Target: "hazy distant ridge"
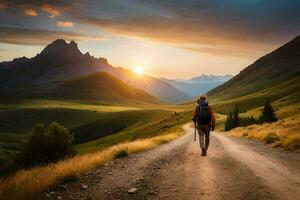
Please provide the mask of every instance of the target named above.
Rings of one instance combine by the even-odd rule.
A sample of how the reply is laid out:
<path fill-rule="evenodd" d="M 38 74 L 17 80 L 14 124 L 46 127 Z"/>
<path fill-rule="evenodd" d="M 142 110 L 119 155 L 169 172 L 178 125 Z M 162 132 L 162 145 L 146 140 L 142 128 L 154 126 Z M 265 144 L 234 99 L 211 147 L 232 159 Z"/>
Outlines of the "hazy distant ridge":
<path fill-rule="evenodd" d="M 183 91 L 192 97 L 198 96 L 199 94 L 204 93 L 224 83 L 232 78 L 234 76 L 230 75 L 219 76 L 213 75 L 200 75 L 202 76 L 195 77 L 191 79 L 185 80 L 172 80 L 164 78 L 162 78 L 162 80 L 171 85 L 182 91 Z"/>

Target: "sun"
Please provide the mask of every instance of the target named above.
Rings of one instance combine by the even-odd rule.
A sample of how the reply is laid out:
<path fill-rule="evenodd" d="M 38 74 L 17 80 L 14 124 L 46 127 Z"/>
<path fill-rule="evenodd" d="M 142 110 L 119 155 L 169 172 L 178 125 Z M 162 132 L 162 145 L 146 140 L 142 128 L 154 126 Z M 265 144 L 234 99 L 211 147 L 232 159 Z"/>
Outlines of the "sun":
<path fill-rule="evenodd" d="M 144 68 L 140 66 L 139 66 L 135 68 L 135 73 L 140 76 L 144 74 Z"/>

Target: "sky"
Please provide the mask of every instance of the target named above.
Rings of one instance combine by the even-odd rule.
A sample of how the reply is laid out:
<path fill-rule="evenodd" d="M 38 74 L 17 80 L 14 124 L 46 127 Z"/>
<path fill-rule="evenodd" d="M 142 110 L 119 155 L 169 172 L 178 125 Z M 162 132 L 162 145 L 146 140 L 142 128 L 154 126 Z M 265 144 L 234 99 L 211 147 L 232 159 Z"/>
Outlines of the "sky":
<path fill-rule="evenodd" d="M 139 66 L 144 68 L 145 73 L 160 77 L 183 79 L 189 78 L 203 74 L 212 74 L 216 75 L 235 74 L 262 56 L 292 39 L 300 34 L 300 1 L 295 0 L 176 0 L 41 0 L 0 0 L 0 61 L 6 61 L 18 57 L 33 57 L 43 49 L 46 45 L 55 40 L 61 38 L 68 41 L 73 40 L 77 42 L 80 49 L 83 53 L 88 52 L 96 57 L 105 57 L 114 67 L 123 67 L 134 69 Z"/>

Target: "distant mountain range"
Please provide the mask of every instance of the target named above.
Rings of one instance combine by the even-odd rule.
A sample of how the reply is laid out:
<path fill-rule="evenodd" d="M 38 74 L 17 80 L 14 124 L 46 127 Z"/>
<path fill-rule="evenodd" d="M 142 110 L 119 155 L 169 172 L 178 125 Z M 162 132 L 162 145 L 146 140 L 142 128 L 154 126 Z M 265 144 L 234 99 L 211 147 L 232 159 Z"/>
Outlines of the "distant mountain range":
<path fill-rule="evenodd" d="M 78 79 L 85 76 L 100 72 L 105 72 L 129 85 L 132 87 L 138 88 L 147 92 L 163 101 L 172 102 L 177 102 L 188 99 L 188 95 L 165 82 L 157 78 L 146 75 L 143 76 L 143 79 L 138 79 L 134 73 L 123 68 L 116 68 L 112 66 L 103 58 L 95 58 L 88 53 L 82 54 L 73 40 L 69 43 L 61 39 L 58 39 L 44 48 L 44 50 L 39 54 L 32 58 L 23 57 L 14 59 L 13 61 L 5 62 L 0 63 L 0 94 L 6 94 L 10 93 L 12 94 L 17 90 L 30 91 L 30 88 L 39 88 L 39 86 L 45 87 L 48 84 L 58 84 L 57 87 L 62 87 L 61 81 L 62 82 Z M 27 95 L 26 96 L 23 91 L 23 96 L 33 98 L 32 93 Z M 111 86 L 103 82 L 101 83 L 109 88 Z M 104 76 L 95 76 L 99 78 L 104 78 Z M 83 95 L 79 91 L 77 95 Z M 110 88 L 115 90 L 117 88 Z"/>
<path fill-rule="evenodd" d="M 234 77 L 227 82 L 207 92 L 211 99 L 218 103 L 219 110 L 225 110 L 226 104 L 239 105 L 244 110 L 246 110 L 257 107 L 262 106 L 267 98 L 270 98 L 273 103 L 274 101 L 277 107 L 283 107 L 295 105 L 300 103 L 300 35 L 291 41 L 270 53 L 262 57 L 249 66 L 247 67 Z M 288 112 L 298 110 L 294 108 Z"/>
<path fill-rule="evenodd" d="M 211 75 L 200 75 L 202 76 L 195 77 L 191 79 L 187 80 L 172 80 L 164 78 L 161 79 L 179 90 L 183 91 L 189 95 L 189 96 L 194 97 L 206 92 L 224 83 L 232 78 L 234 76 L 230 75 L 219 76 Z"/>

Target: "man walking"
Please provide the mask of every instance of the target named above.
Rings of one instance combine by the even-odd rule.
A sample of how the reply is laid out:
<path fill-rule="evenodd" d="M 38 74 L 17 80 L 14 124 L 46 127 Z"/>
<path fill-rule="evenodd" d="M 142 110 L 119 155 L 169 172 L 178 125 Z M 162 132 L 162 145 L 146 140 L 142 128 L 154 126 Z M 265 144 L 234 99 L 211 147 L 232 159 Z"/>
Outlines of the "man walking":
<path fill-rule="evenodd" d="M 206 156 L 207 154 L 208 147 L 210 142 L 210 131 L 214 131 L 215 127 L 215 120 L 216 122 L 215 114 L 212 108 L 207 101 L 206 102 L 207 96 L 205 95 L 201 95 L 199 99 L 197 100 L 197 104 L 194 110 L 193 115 L 193 120 L 195 124 L 198 131 L 200 147 L 202 151 L 202 156 Z"/>

